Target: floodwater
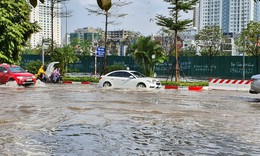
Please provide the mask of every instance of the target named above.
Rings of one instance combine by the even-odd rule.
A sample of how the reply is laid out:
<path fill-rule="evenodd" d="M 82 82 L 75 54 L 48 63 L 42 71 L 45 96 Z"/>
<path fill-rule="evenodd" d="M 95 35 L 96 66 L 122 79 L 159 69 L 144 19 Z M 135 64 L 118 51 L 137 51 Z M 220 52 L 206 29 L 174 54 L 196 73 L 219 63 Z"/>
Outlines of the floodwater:
<path fill-rule="evenodd" d="M 228 91 L 216 91 L 212 90 L 199 92 L 183 90 L 138 90 L 116 89 L 107 89 L 101 88 L 94 84 L 90 85 L 72 84 L 45 84 L 39 83 L 35 86 L 27 87 L 20 87 L 13 85 L 0 85 L 0 155 L 7 156 L 21 156 L 25 155 L 40 156 L 124 156 L 132 155 L 137 156 L 200 155 L 260 155 L 260 95 L 252 95 L 246 92 Z"/>

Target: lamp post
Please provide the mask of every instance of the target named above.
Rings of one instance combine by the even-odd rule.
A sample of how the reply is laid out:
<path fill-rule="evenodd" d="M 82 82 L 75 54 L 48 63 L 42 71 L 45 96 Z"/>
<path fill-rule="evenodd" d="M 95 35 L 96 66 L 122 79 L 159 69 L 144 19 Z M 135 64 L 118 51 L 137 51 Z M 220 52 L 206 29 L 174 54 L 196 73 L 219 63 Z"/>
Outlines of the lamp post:
<path fill-rule="evenodd" d="M 49 41 L 44 39 L 43 37 L 42 39 L 42 65 L 44 66 L 45 61 L 44 58 L 44 54 L 45 52 L 44 53 L 45 47 L 45 45 L 49 45 Z"/>
<path fill-rule="evenodd" d="M 60 3 L 64 5 L 62 6 L 64 6 L 66 11 L 64 12 L 66 13 L 65 16 L 65 23 L 66 21 L 65 28 L 66 32 L 65 33 L 66 41 L 65 39 L 66 46 L 68 43 L 67 37 L 68 39 L 67 32 L 67 21 L 68 13 L 67 8 L 65 4 L 66 3 Z"/>
<path fill-rule="evenodd" d="M 259 52 L 259 47 L 260 43 L 259 40 L 260 34 L 257 34 L 256 48 L 256 69 L 257 75 L 259 71 L 257 70 L 259 69 L 258 66 L 258 60 L 259 54 L 258 50 Z"/>

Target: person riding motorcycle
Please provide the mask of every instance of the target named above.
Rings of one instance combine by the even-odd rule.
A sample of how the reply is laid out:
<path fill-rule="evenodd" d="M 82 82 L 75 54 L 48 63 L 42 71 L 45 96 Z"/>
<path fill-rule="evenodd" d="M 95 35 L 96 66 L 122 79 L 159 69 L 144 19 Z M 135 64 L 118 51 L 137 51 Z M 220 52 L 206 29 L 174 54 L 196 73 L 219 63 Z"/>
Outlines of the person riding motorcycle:
<path fill-rule="evenodd" d="M 60 69 L 59 68 L 55 68 L 50 77 L 50 79 L 52 82 L 59 83 L 57 82 L 62 81 L 62 78 L 60 74 Z"/>
<path fill-rule="evenodd" d="M 46 82 L 46 72 L 44 70 L 44 66 L 42 65 L 39 69 L 37 74 L 35 76 L 36 78 L 44 82 Z"/>

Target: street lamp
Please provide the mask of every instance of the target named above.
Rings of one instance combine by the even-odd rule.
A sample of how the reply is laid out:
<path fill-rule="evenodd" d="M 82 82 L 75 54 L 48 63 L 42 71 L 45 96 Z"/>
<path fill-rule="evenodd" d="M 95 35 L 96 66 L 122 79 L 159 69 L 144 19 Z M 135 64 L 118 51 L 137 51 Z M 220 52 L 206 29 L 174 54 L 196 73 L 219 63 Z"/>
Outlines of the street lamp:
<path fill-rule="evenodd" d="M 65 6 L 66 11 L 65 14 L 66 12 L 65 17 L 66 25 L 65 23 L 66 28 L 65 26 L 66 33 L 65 34 L 66 39 L 65 42 L 67 46 L 68 42 L 68 39 L 67 41 L 68 36 L 67 35 L 67 21 L 68 13 L 67 8 L 65 4 L 66 3 L 60 3 L 63 4 L 64 8 Z"/>
<path fill-rule="evenodd" d="M 260 44 L 259 37 L 260 39 L 260 34 L 257 34 L 256 48 L 256 71 L 258 74 L 258 63 L 259 51 L 258 53 Z"/>
<path fill-rule="evenodd" d="M 44 67 L 44 61 L 45 63 L 44 59 L 44 55 L 45 51 L 44 53 L 45 47 L 43 46 L 48 45 L 49 45 L 49 42 L 43 38 L 42 39 L 42 64 Z"/>

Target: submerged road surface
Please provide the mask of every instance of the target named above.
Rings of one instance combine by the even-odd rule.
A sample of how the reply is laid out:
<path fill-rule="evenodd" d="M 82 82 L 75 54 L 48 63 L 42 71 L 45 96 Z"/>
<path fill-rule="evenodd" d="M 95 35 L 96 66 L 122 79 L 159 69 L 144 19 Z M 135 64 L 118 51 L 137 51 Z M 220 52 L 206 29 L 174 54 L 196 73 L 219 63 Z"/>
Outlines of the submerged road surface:
<path fill-rule="evenodd" d="M 51 155 L 56 156 L 119 156 L 134 155 L 155 156 L 178 155 L 260 155 L 260 95 L 252 95 L 246 92 L 226 91 L 203 91 L 199 92 L 180 90 L 158 90 L 154 91 L 144 90 L 108 89 L 100 88 L 96 85 L 89 85 L 39 84 L 33 87 L 21 87 L 0 85 L 0 155 L 9 156 L 21 156 L 25 155 L 42 156 L 47 156 Z"/>

